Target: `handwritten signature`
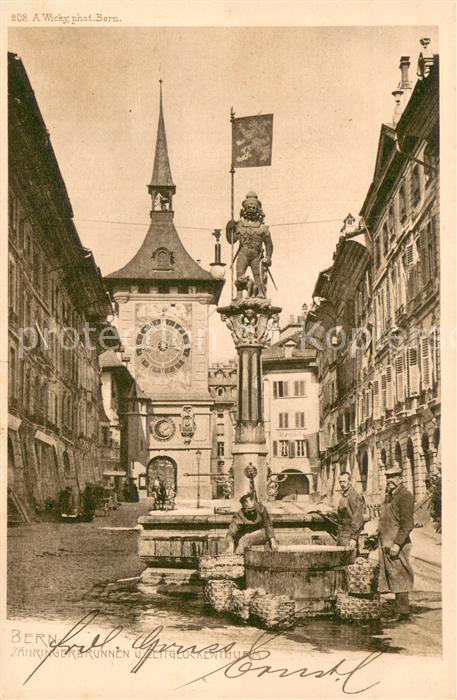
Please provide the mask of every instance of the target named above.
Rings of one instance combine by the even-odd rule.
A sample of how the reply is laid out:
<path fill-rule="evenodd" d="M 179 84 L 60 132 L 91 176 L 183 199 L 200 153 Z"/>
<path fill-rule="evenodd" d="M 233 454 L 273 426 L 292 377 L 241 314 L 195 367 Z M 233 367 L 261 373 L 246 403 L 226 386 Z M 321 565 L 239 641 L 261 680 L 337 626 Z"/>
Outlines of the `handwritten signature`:
<path fill-rule="evenodd" d="M 239 678 L 248 674 L 254 675 L 258 678 L 275 674 L 280 678 L 289 678 L 293 676 L 300 678 L 308 678 L 313 677 L 317 679 L 332 677 L 336 680 L 345 679 L 340 688 L 342 692 L 350 695 L 363 693 L 381 683 L 376 681 L 367 686 L 357 688 L 355 677 L 358 673 L 382 656 L 382 652 L 374 652 L 369 654 L 355 665 L 343 658 L 329 668 L 312 669 L 306 666 L 291 670 L 287 667 L 276 667 L 263 663 L 272 655 L 266 646 L 282 633 L 262 632 L 254 641 L 246 652 L 237 658 L 209 672 L 190 680 L 179 687 L 180 689 L 221 673 L 227 679 Z M 140 670 L 153 653 L 163 654 L 172 650 L 176 656 L 187 654 L 211 654 L 230 653 L 236 646 L 236 642 L 230 642 L 224 645 L 214 643 L 202 647 L 196 644 L 187 646 L 174 642 L 169 643 L 161 642 L 160 635 L 163 631 L 163 626 L 159 625 L 151 631 L 140 635 L 132 642 L 132 648 L 142 653 L 130 672 L 135 674 Z M 90 625 L 99 614 L 100 610 L 93 610 L 80 619 L 61 639 L 50 643 L 50 651 L 38 664 L 24 681 L 24 686 L 54 654 L 59 649 L 63 651 L 63 656 L 76 652 L 81 655 L 89 654 L 93 649 L 101 649 L 117 639 L 123 630 L 122 626 L 115 627 L 108 631 L 103 638 L 100 633 L 95 634 L 91 642 L 87 645 L 75 642 L 77 636 Z"/>

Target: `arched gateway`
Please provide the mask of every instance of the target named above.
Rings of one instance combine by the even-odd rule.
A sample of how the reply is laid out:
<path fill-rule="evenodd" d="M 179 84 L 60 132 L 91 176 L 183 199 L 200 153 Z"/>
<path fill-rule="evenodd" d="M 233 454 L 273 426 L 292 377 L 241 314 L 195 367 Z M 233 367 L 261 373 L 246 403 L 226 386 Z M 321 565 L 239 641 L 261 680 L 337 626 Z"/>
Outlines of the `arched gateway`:
<path fill-rule="evenodd" d="M 290 495 L 308 495 L 310 492 L 310 486 L 308 477 L 299 470 L 289 468 L 283 471 L 283 474 L 287 474 L 287 479 L 279 483 L 278 500 L 280 500 Z"/>
<path fill-rule="evenodd" d="M 177 464 L 173 459 L 167 456 L 158 456 L 150 460 L 147 467 L 147 495 L 152 497 L 152 487 L 155 479 L 159 478 L 166 488 L 172 487 L 177 494 Z"/>

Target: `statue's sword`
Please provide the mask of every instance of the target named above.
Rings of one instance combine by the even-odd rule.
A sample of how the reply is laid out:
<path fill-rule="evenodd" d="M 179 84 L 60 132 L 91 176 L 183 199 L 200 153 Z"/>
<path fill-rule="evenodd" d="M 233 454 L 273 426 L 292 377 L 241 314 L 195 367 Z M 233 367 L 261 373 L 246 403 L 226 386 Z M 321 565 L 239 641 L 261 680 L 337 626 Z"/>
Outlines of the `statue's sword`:
<path fill-rule="evenodd" d="M 266 269 L 269 276 L 276 291 L 278 291 L 278 290 L 271 272 L 269 266 L 265 265 L 264 261 L 262 261 L 262 263 Z"/>

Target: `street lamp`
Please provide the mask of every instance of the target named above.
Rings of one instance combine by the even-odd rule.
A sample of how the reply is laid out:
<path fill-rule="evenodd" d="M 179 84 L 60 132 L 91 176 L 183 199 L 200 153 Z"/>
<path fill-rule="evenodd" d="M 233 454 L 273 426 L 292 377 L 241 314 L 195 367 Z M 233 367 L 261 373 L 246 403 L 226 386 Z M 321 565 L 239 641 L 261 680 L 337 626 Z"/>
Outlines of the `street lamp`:
<path fill-rule="evenodd" d="M 197 465 L 197 508 L 201 508 L 200 497 L 200 464 L 202 453 L 200 449 L 197 449 L 195 455 L 196 453 Z"/>

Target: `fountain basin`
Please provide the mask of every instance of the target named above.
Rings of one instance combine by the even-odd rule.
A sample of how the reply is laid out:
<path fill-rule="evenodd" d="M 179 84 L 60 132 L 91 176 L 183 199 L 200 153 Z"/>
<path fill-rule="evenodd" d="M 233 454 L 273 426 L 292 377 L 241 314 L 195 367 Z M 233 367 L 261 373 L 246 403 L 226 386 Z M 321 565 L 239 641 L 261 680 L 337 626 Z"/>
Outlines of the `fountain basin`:
<path fill-rule="evenodd" d="M 261 547 L 253 547 L 245 552 L 246 588 L 263 588 L 267 593 L 292 596 L 296 603 L 297 616 L 304 616 L 333 613 L 337 590 L 344 590 L 346 583 L 345 567 L 354 562 L 355 554 L 351 548 L 332 545 L 282 545 L 275 551 L 265 550 Z"/>

